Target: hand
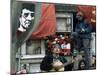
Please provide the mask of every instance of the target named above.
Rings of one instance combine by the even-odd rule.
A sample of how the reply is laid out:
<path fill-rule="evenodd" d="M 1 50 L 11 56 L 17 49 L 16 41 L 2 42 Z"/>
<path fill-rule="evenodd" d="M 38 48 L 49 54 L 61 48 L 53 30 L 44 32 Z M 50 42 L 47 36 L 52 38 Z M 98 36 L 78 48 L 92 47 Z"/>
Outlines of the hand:
<path fill-rule="evenodd" d="M 61 68 L 63 64 L 62 62 L 58 61 L 54 62 L 52 65 L 54 66 L 52 67 L 56 69 L 56 70 Z"/>
<path fill-rule="evenodd" d="M 85 29 L 83 28 L 82 27 L 81 32 L 85 32 Z"/>

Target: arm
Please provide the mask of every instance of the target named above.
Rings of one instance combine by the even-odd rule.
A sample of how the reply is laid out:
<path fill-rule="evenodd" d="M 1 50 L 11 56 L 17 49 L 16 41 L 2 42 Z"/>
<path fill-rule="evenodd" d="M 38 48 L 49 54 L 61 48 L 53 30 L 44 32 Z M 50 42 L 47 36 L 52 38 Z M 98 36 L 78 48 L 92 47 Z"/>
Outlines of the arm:
<path fill-rule="evenodd" d="M 46 71 L 47 71 L 51 70 L 53 66 L 52 65 L 53 60 L 52 56 L 45 56 L 42 61 L 40 65 L 40 69 Z"/>
<path fill-rule="evenodd" d="M 91 33 L 92 29 L 92 25 L 88 24 L 87 24 L 85 28 L 85 33 Z"/>
<path fill-rule="evenodd" d="M 81 31 L 81 29 L 78 25 L 78 23 L 75 28 L 75 32 L 80 33 Z"/>

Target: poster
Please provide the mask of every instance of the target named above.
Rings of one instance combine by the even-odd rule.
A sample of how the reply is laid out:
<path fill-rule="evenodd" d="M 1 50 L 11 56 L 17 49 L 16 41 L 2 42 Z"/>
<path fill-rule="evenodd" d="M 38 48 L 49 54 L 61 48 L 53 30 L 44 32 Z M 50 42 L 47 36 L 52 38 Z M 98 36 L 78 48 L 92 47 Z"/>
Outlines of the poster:
<path fill-rule="evenodd" d="M 87 5 L 75 4 L 51 3 L 47 2 L 25 1 L 11 1 L 11 59 L 11 74 L 32 74 L 37 73 L 35 74 L 41 73 L 58 72 L 62 72 L 82 70 L 95 70 L 96 68 L 96 6 L 94 5 Z M 81 63 L 82 61 L 82 69 L 79 68 L 79 66 Z M 57 50 L 58 52 L 53 55 L 52 53 L 56 52 L 54 51 Z M 78 28 L 81 30 L 78 33 Z M 45 60 L 47 56 L 47 59 L 45 62 L 44 58 Z M 27 6 L 28 8 L 30 10 L 27 10 Z M 80 21 L 81 18 L 83 22 Z M 59 58 L 56 58 L 56 54 L 57 54 L 57 57 Z M 59 62 L 60 66 L 58 64 Z M 52 68 L 48 68 L 50 67 L 52 67 Z M 25 8 L 23 7 L 26 6 Z M 79 24 L 79 27 L 77 27 L 78 26 Z M 82 26 L 83 24 L 83 28 Z M 49 57 L 50 55 L 50 59 Z M 49 66 L 48 64 L 49 62 Z"/>

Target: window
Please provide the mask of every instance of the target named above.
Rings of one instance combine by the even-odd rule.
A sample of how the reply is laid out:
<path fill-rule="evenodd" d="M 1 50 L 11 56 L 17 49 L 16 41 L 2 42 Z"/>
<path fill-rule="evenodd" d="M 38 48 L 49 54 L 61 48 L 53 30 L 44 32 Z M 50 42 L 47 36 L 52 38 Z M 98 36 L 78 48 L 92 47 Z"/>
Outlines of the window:
<path fill-rule="evenodd" d="M 43 40 L 28 40 L 26 43 L 26 55 L 35 55 L 44 54 L 45 49 L 44 42 Z"/>
<path fill-rule="evenodd" d="M 27 40 L 18 50 L 18 52 L 16 54 L 16 58 L 19 58 L 17 57 L 21 55 L 23 57 L 20 58 L 24 59 L 25 57 L 25 59 L 30 58 L 36 58 L 34 57 L 38 58 L 39 57 L 40 58 L 44 56 L 45 54 L 45 40 Z M 21 51 L 21 54 L 20 53 Z"/>
<path fill-rule="evenodd" d="M 26 43 L 26 54 L 29 55 L 37 54 L 41 54 L 41 40 L 28 40 Z"/>
<path fill-rule="evenodd" d="M 72 30 L 72 21 L 73 17 L 71 13 L 59 12 L 56 13 L 57 25 L 57 30 L 56 28 L 57 32 L 71 32 Z"/>

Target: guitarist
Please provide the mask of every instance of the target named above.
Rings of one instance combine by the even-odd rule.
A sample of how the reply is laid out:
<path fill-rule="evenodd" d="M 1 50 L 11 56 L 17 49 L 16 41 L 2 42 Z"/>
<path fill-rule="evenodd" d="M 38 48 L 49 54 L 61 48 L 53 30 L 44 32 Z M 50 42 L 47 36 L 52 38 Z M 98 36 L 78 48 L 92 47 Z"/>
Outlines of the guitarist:
<path fill-rule="evenodd" d="M 63 65 L 64 63 L 68 61 L 63 56 L 61 56 L 59 54 L 60 53 L 60 48 L 59 47 L 56 47 L 53 49 L 51 54 L 49 54 L 44 57 L 42 62 L 41 61 L 40 68 L 42 72 L 52 72 L 52 71 L 54 72 L 54 71 L 65 71 L 68 70 L 68 67 L 70 68 L 71 71 L 73 66 L 73 63 L 71 63 L 70 65 L 68 65 L 62 68 L 60 68 L 62 64 Z M 68 66 L 68 67 L 67 66 Z"/>

